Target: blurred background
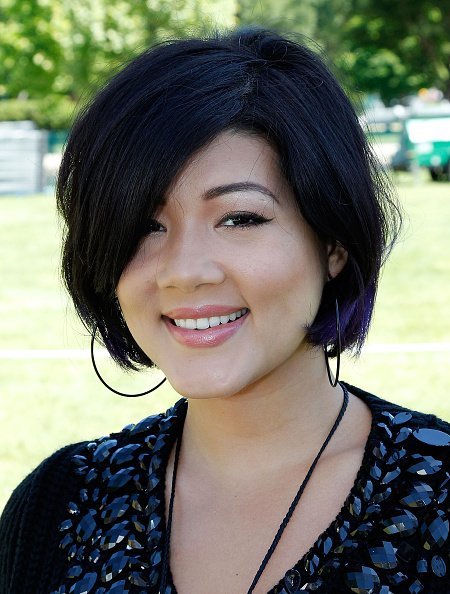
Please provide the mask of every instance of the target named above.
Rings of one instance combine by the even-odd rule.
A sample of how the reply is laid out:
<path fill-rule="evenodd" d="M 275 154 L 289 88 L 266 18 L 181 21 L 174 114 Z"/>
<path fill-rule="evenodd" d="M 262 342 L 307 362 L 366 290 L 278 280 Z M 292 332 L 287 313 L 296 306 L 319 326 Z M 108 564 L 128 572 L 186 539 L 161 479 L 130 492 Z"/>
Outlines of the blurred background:
<path fill-rule="evenodd" d="M 390 170 L 406 215 L 403 235 L 383 273 L 374 323 L 367 346 L 358 360 L 344 359 L 341 378 L 403 405 L 436 414 L 450 421 L 450 197 L 450 0 L 411 0 L 404 2 L 377 0 L 119 0 L 0 0 L 0 510 L 15 485 L 44 457 L 69 442 L 101 436 L 170 405 L 178 397 L 166 384 L 151 396 L 135 401 L 112 395 L 96 380 L 89 362 L 89 336 L 75 317 L 61 285 L 58 270 L 61 227 L 55 213 L 54 182 L 66 136 L 76 113 L 117 69 L 152 43 L 185 36 L 213 27 L 224 28 L 240 24 L 259 24 L 306 36 L 313 49 L 325 53 L 354 103 L 383 168 Z M 156 383 L 157 371 L 135 376 L 118 371 L 99 351 L 99 367 L 110 383 L 126 392 L 144 389 Z"/>

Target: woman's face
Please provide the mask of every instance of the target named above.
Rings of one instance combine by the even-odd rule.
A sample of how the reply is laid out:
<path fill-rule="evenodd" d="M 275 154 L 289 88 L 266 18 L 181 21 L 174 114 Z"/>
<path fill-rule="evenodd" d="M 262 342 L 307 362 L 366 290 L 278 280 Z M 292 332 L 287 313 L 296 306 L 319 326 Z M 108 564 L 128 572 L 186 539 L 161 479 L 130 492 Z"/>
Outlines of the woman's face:
<path fill-rule="evenodd" d="M 122 273 L 117 288 L 117 295 L 127 324 L 138 345 L 163 371 L 174 388 L 181 394 L 193 398 L 229 396 L 244 392 L 271 380 L 283 382 L 298 374 L 299 364 L 312 354 L 306 340 L 307 328 L 315 318 L 328 274 L 337 275 L 346 260 L 343 250 L 327 250 L 298 212 L 292 193 L 281 173 L 275 152 L 267 142 L 257 136 L 236 132 L 225 132 L 193 157 L 177 178 L 167 196 L 166 204 L 148 225 L 148 232 L 135 255 Z"/>

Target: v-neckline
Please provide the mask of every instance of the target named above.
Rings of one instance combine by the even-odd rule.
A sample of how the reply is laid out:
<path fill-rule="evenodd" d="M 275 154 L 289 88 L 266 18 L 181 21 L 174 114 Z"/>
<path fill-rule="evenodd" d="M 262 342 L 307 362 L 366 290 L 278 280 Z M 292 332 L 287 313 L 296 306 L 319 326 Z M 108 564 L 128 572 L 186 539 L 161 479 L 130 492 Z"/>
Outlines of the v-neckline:
<path fill-rule="evenodd" d="M 387 404 L 381 399 L 351 385 L 345 384 L 350 393 L 361 399 L 369 408 L 372 414 L 371 427 L 366 442 L 362 461 L 352 486 L 338 514 L 305 553 L 280 579 L 266 594 L 279 594 L 290 575 L 300 574 L 303 580 L 307 577 L 307 567 L 309 563 L 317 563 L 326 553 L 327 545 L 343 528 L 347 535 L 351 530 L 353 522 L 359 522 L 352 513 L 351 507 L 359 494 L 359 486 L 361 482 L 368 474 L 368 470 L 373 464 L 381 462 L 376 458 L 374 451 L 377 445 L 385 435 L 383 428 L 382 412 L 380 405 Z M 162 518 L 164 518 L 164 524 L 161 542 L 164 542 L 166 535 L 166 511 L 165 494 L 166 482 L 165 477 L 168 459 L 177 436 L 179 423 L 176 423 L 166 450 L 166 458 L 162 467 L 162 476 L 159 485 L 159 496 L 161 500 Z M 166 587 L 169 587 L 164 594 L 178 594 L 174 581 L 169 561 Z M 179 401 L 174 407 L 178 409 L 183 402 L 187 410 L 187 401 Z M 402 407 L 390 403 L 390 406 L 401 411 Z M 181 421 L 184 422 L 184 413 Z"/>

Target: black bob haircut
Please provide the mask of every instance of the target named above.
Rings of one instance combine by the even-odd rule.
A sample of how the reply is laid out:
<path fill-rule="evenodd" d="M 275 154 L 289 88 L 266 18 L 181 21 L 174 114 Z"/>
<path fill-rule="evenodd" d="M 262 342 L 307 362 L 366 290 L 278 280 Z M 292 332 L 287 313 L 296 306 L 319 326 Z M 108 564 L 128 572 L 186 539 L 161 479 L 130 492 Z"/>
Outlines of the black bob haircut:
<path fill-rule="evenodd" d="M 340 306 L 342 348 L 358 353 L 365 339 L 371 319 L 381 266 L 400 228 L 400 214 L 388 182 L 371 153 L 353 107 L 333 75 L 318 56 L 302 44 L 266 30 L 248 28 L 202 38 L 166 42 L 147 50 L 117 74 L 78 117 L 68 140 L 57 183 L 57 205 L 65 223 L 62 265 L 62 276 L 80 317 L 91 332 L 98 326 L 103 341 L 116 363 L 127 369 L 153 364 L 134 340 L 125 323 L 115 293 L 121 273 L 134 254 L 145 233 L 144 224 L 164 202 L 168 188 L 191 156 L 226 129 L 259 134 L 277 149 L 283 172 L 295 195 L 302 216 L 323 242 L 340 243 L 348 252 L 348 260 L 341 274 L 325 284 L 319 311 L 307 334 L 311 344 L 326 346 L 332 356 L 336 354 L 335 300 Z"/>

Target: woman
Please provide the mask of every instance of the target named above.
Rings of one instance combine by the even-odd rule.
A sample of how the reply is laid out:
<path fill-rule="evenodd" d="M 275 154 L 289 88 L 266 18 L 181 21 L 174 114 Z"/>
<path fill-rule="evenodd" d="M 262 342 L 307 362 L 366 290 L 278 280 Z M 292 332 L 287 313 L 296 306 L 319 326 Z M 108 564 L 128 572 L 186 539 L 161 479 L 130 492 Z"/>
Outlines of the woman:
<path fill-rule="evenodd" d="M 15 491 L 2 518 L 1 593 L 68 593 L 291 594 L 306 591 L 326 593 L 442 593 L 450 591 L 448 498 L 450 426 L 434 417 L 407 410 L 340 382 L 331 371 L 329 361 L 346 349 L 360 350 L 369 327 L 380 268 L 398 230 L 398 210 L 372 157 L 349 100 L 319 58 L 303 46 L 266 31 L 245 30 L 221 36 L 162 44 L 143 54 L 117 75 L 77 120 L 66 148 L 58 184 L 58 206 L 67 226 L 62 272 L 79 314 L 95 338 L 99 333 L 111 356 L 124 368 L 157 365 L 184 398 L 165 414 L 152 417 L 99 441 L 69 446 L 42 463 Z"/>

